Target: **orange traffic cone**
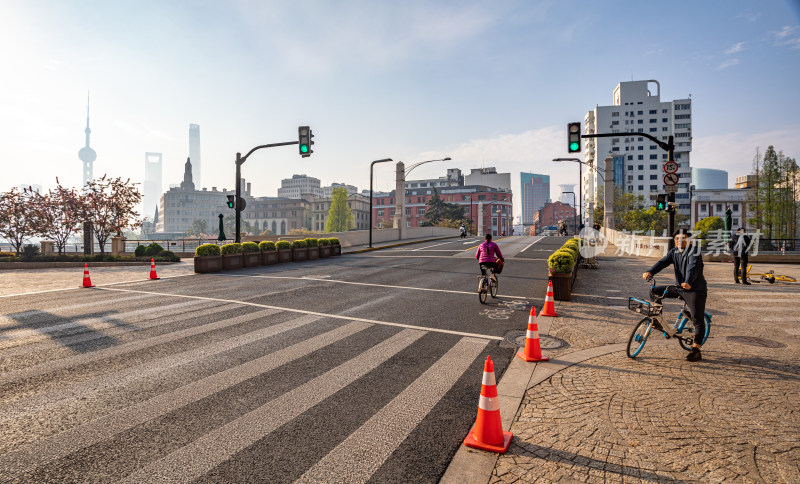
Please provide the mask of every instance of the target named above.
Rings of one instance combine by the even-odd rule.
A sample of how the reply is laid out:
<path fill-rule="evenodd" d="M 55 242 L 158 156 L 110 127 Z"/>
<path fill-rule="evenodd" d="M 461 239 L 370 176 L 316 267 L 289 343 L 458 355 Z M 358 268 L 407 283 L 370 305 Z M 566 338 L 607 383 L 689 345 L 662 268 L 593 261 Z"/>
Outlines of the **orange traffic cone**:
<path fill-rule="evenodd" d="M 555 311 L 552 280 L 549 280 L 548 285 L 544 306 L 542 311 L 540 315 L 543 316 L 554 317 L 558 317 L 558 315 Z"/>
<path fill-rule="evenodd" d="M 159 278 L 157 275 L 155 267 L 154 259 L 152 257 L 151 259 L 151 263 L 149 279 L 152 280 L 158 280 Z"/>
<path fill-rule="evenodd" d="M 509 448 L 512 437 L 512 432 L 503 431 L 502 426 L 493 363 L 490 356 L 487 356 L 484 371 L 476 423 L 464 440 L 464 445 L 471 447 L 493 452 L 504 453 Z"/>
<path fill-rule="evenodd" d="M 524 350 L 517 353 L 516 356 L 527 362 L 548 361 L 549 357 L 543 357 L 541 351 L 538 329 L 538 325 L 536 321 L 536 312 L 535 307 L 532 307 L 530 313 Z"/>
<path fill-rule="evenodd" d="M 95 287 L 92 283 L 90 277 L 87 263 L 85 263 L 84 267 L 84 271 L 82 287 L 84 288 L 88 288 Z"/>

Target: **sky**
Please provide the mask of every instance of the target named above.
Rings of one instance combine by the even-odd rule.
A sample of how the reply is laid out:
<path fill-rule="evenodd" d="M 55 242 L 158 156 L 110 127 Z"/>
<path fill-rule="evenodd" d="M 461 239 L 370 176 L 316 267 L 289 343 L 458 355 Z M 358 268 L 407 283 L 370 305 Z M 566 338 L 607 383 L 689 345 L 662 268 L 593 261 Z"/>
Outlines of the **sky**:
<path fill-rule="evenodd" d="M 800 157 L 800 0 L 643 2 L 639 1 L 346 1 L 184 1 L 0 0 L 0 191 L 24 184 L 80 186 L 82 165 L 76 153 L 84 145 L 87 93 L 91 93 L 91 144 L 97 153 L 93 174 L 144 180 L 144 152 L 163 152 L 163 188 L 180 183 L 189 149 L 188 124 L 200 124 L 202 187 L 234 188 L 235 155 L 262 144 L 297 140 L 297 125 L 310 125 L 315 135 L 314 155 L 302 159 L 294 146 L 262 150 L 253 154 L 241 168 L 255 196 L 274 196 L 282 179 L 298 173 L 368 189 L 370 161 L 388 157 L 408 164 L 450 156 L 452 161 L 429 163 L 416 169 L 410 179 L 443 177 L 447 168 L 493 167 L 512 174 L 512 187 L 518 196 L 520 171 L 551 175 L 551 199 L 559 197 L 558 183 L 578 183 L 578 165 L 552 163 L 551 158 L 567 156 L 566 124 L 583 118 L 595 105 L 610 105 L 612 90 L 622 81 L 654 79 L 660 81 L 662 101 L 692 97 L 693 167 L 728 169 L 731 186 L 738 175 L 749 173 L 756 149 L 773 145 L 792 158 Z M 376 165 L 375 190 L 394 189 L 394 165 Z"/>

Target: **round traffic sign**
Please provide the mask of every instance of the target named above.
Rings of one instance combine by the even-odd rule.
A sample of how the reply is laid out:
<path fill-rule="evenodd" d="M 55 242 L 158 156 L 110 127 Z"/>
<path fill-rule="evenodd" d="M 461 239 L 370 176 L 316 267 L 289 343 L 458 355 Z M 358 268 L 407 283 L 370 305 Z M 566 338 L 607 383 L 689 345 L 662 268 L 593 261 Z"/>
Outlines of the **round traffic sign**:
<path fill-rule="evenodd" d="M 668 186 L 672 186 L 677 185 L 679 178 L 677 174 L 673 173 L 668 173 L 663 176 L 663 180 L 664 184 Z"/>
<path fill-rule="evenodd" d="M 669 161 L 663 164 L 663 172 L 671 174 L 677 172 L 677 171 L 679 167 L 677 163 L 673 161 Z"/>

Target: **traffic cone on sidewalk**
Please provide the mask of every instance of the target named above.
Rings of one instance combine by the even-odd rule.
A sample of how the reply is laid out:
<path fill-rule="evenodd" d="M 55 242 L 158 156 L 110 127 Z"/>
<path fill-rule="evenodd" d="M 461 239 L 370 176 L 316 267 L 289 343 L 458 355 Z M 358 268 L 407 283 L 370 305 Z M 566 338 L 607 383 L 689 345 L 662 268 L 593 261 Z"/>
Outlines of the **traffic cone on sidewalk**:
<path fill-rule="evenodd" d="M 542 311 L 540 315 L 542 316 L 555 317 L 559 317 L 555 310 L 554 303 L 553 289 L 552 280 L 549 280 L 548 285 L 544 306 Z"/>
<path fill-rule="evenodd" d="M 502 427 L 494 369 L 491 357 L 487 356 L 484 369 L 476 422 L 464 441 L 464 445 L 492 452 L 505 453 L 509 447 L 512 437 L 512 432 L 503 431 Z"/>
<path fill-rule="evenodd" d="M 95 287 L 92 283 L 90 277 L 87 263 L 85 263 L 84 267 L 84 271 L 82 287 L 84 288 L 88 288 Z"/>
<path fill-rule="evenodd" d="M 158 280 L 159 278 L 157 275 L 155 267 L 154 259 L 152 257 L 151 259 L 151 263 L 149 279 L 152 280 Z"/>
<path fill-rule="evenodd" d="M 536 321 L 536 312 L 535 307 L 531 307 L 524 349 L 515 355 L 527 362 L 549 361 L 549 357 L 543 357 L 541 351 L 538 329 L 538 325 Z"/>

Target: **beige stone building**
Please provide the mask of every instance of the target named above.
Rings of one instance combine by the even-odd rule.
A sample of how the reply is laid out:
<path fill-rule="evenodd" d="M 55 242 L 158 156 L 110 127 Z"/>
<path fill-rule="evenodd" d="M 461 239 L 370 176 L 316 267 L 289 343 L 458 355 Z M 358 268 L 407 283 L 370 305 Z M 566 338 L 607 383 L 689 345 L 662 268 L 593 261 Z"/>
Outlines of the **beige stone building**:
<path fill-rule="evenodd" d="M 353 215 L 354 229 L 361 230 L 365 230 L 369 228 L 369 199 L 361 194 L 353 193 L 348 197 L 348 205 Z M 310 212 L 311 216 L 311 230 L 318 232 L 324 232 L 332 201 L 332 198 L 318 198 L 310 202 L 311 208 Z"/>

